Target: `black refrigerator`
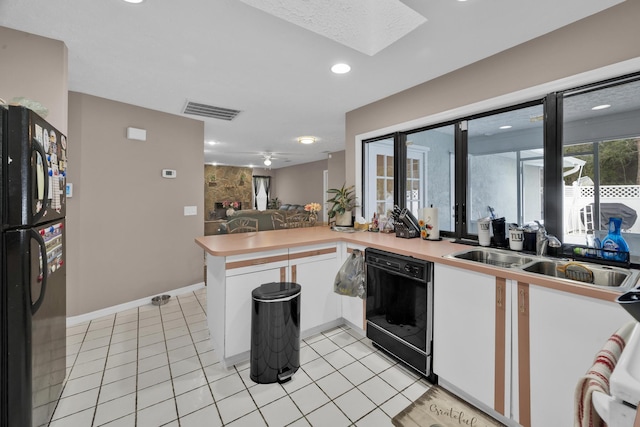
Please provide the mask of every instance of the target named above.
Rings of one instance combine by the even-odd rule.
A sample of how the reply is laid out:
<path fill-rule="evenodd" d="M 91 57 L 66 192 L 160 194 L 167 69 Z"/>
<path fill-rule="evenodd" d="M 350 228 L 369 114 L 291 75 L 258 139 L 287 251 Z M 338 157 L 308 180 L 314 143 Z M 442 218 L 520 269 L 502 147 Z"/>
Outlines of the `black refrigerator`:
<path fill-rule="evenodd" d="M 27 108 L 15 106 L 1 106 L 0 111 L 0 205 L 2 221 L 1 227 L 0 272 L 0 393 L 1 411 L 0 426 L 40 426 L 48 423 L 60 394 L 66 373 L 66 289 L 65 234 L 67 151 L 67 138 L 39 116 Z"/>

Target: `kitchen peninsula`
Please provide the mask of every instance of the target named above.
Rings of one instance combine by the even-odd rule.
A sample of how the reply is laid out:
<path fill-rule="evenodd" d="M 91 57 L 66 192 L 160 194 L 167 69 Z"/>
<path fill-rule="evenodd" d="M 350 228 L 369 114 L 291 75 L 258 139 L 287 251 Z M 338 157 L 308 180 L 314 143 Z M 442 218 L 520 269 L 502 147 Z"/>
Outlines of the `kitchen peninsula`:
<path fill-rule="evenodd" d="M 592 364 L 594 356 L 614 331 L 632 318 L 614 302 L 619 293 L 603 288 L 570 283 L 547 276 L 446 257 L 470 247 L 448 241 L 427 241 L 419 239 L 401 239 L 392 234 L 363 232 L 345 233 L 333 231 L 325 227 L 198 237 L 195 241 L 206 251 L 208 304 L 207 315 L 212 342 L 226 367 L 249 359 L 251 290 L 263 283 L 274 281 L 293 281 L 302 285 L 301 329 L 303 338 L 343 323 L 365 334 L 364 309 L 362 299 L 333 294 L 333 281 L 336 273 L 352 249 L 371 247 L 434 262 L 434 337 L 433 370 L 443 386 L 502 420 L 527 426 L 572 425 L 573 391 L 578 380 Z"/>

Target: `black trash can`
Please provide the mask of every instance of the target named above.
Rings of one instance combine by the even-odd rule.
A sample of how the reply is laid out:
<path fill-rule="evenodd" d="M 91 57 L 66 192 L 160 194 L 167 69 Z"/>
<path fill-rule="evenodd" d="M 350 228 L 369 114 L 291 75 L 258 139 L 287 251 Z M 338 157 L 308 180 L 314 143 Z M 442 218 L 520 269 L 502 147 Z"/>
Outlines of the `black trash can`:
<path fill-rule="evenodd" d="M 251 339 L 250 360 L 250 378 L 257 383 L 271 383 L 278 382 L 282 383 L 288 381 L 299 368 L 300 336 L 300 305 L 301 287 L 298 283 L 286 282 L 272 282 L 260 286 L 252 291 Z"/>

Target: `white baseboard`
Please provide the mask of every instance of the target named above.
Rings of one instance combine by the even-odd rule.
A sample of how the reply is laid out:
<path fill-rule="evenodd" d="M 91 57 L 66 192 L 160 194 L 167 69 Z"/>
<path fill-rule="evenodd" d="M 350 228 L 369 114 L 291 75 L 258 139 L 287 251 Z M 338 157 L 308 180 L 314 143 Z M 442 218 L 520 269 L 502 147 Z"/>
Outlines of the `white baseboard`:
<path fill-rule="evenodd" d="M 301 339 L 306 339 L 310 337 L 318 334 L 322 332 L 327 331 L 336 327 L 341 326 L 343 322 L 342 318 L 339 318 L 321 325 L 302 331 L 301 331 L 300 335 Z"/>
<path fill-rule="evenodd" d="M 122 311 L 142 306 L 151 304 L 151 299 L 153 296 L 148 297 L 106 308 L 76 316 L 67 317 L 66 322 L 66 326 L 68 327 L 109 315 Z M 205 287 L 204 281 L 196 284 L 161 293 L 174 297 L 183 294 L 196 291 Z"/>
<path fill-rule="evenodd" d="M 343 323 L 347 326 L 348 326 L 362 338 L 366 338 L 366 331 L 362 329 L 362 327 L 355 324 L 344 318 L 342 318 Z"/>

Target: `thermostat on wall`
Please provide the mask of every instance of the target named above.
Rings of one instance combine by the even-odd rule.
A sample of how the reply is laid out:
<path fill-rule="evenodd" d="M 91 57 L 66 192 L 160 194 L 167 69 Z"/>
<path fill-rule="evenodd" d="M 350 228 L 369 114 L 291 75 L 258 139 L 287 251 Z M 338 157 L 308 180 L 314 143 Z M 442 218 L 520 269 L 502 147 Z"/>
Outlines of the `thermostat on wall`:
<path fill-rule="evenodd" d="M 177 170 L 167 169 L 163 169 L 162 172 L 162 177 L 165 178 L 175 178 L 177 174 L 176 171 Z"/>

